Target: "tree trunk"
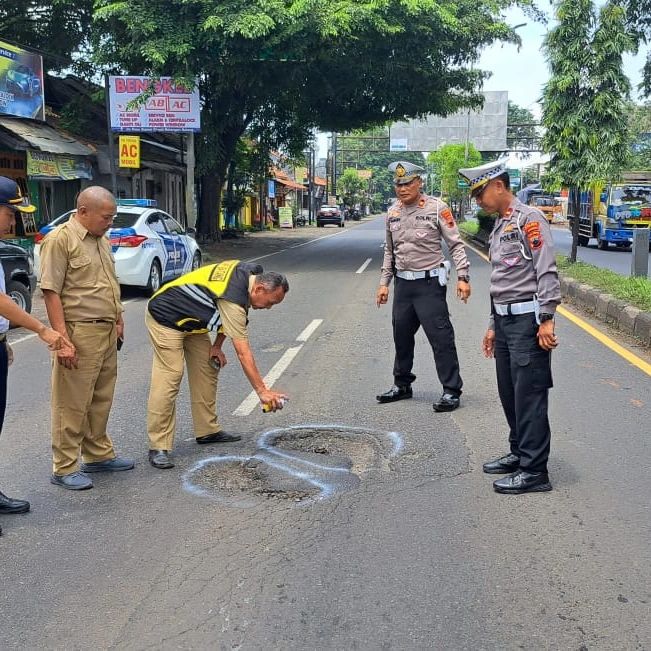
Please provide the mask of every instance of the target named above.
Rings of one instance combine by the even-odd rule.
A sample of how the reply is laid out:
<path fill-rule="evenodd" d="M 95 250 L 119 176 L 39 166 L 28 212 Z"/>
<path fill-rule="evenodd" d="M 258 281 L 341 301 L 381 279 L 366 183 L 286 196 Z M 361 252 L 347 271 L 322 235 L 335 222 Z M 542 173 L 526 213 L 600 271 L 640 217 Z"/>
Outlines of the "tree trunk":
<path fill-rule="evenodd" d="M 214 171 L 201 175 L 201 191 L 200 212 L 197 227 L 197 231 L 202 241 L 206 241 L 215 240 L 220 241 L 221 237 L 219 226 L 219 218 L 223 180 L 220 174 Z"/>

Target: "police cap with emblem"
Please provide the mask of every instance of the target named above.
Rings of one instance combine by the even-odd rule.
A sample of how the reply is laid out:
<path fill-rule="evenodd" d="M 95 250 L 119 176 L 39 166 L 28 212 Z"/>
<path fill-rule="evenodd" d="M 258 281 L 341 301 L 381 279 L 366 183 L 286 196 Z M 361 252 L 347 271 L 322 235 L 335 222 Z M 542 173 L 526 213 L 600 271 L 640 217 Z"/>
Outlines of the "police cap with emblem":
<path fill-rule="evenodd" d="M 406 184 L 419 177 L 426 170 L 422 167 L 405 161 L 397 161 L 389 165 L 388 169 L 392 172 L 394 176 L 393 180 L 394 184 L 399 185 Z"/>
<path fill-rule="evenodd" d="M 36 207 L 30 204 L 27 198 L 23 196 L 17 183 L 12 179 L 6 177 L 0 176 L 0 206 L 5 205 L 22 212 L 30 213 L 35 211 Z"/>
<path fill-rule="evenodd" d="M 464 178 L 469 186 L 471 195 L 474 195 L 491 180 L 497 178 L 507 171 L 507 166 L 508 158 L 504 157 L 497 160 L 477 167 L 461 169 L 459 171 L 460 176 Z"/>

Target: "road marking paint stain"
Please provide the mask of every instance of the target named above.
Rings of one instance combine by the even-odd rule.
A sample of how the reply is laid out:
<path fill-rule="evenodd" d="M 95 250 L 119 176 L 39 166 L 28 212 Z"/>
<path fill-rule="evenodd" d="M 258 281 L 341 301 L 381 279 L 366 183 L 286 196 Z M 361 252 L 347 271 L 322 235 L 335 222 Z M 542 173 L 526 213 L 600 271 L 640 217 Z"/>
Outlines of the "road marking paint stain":
<path fill-rule="evenodd" d="M 328 465 L 315 462 L 286 450 L 279 449 L 276 445 L 287 432 L 299 434 L 303 431 L 328 433 L 339 432 L 349 435 L 349 440 L 354 442 L 356 438 L 373 437 L 376 444 L 385 439 L 389 446 L 387 457 L 395 457 L 403 448 L 403 438 L 400 433 L 334 424 L 305 424 L 267 430 L 256 440 L 256 449 L 253 455 L 222 455 L 210 457 L 200 460 L 184 473 L 181 484 L 187 492 L 202 497 L 220 499 L 219 495 L 195 483 L 195 475 L 208 467 L 234 463 L 249 464 L 253 461 L 260 465 L 272 468 L 293 479 L 304 481 L 319 491 L 315 497 L 299 501 L 306 504 L 326 499 L 336 494 L 350 490 L 358 485 L 360 478 L 345 465 Z M 242 505 L 241 498 L 233 501 Z"/>
<path fill-rule="evenodd" d="M 557 307 L 557 308 L 557 313 L 563 316 L 590 335 L 596 339 L 603 345 L 617 354 L 631 364 L 651 377 L 651 365 L 613 340 L 604 333 L 588 323 L 562 306 Z M 470 245 L 466 244 L 466 246 L 476 253 L 479 257 L 489 263 L 488 257 L 482 252 Z"/>
<path fill-rule="evenodd" d="M 360 274 L 364 272 L 364 271 L 368 266 L 372 260 L 372 258 L 368 258 L 360 267 L 356 272 L 356 274 Z"/>

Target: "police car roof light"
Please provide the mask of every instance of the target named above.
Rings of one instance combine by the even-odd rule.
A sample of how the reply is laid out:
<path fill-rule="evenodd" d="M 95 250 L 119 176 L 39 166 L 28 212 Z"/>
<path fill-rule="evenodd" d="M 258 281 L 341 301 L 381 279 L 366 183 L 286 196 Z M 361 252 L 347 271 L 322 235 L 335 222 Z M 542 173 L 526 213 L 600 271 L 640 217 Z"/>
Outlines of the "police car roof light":
<path fill-rule="evenodd" d="M 148 199 L 142 198 L 140 199 L 137 198 L 133 199 L 117 199 L 117 205 L 126 206 L 148 207 L 151 208 L 157 207 L 157 201 L 152 199 Z"/>

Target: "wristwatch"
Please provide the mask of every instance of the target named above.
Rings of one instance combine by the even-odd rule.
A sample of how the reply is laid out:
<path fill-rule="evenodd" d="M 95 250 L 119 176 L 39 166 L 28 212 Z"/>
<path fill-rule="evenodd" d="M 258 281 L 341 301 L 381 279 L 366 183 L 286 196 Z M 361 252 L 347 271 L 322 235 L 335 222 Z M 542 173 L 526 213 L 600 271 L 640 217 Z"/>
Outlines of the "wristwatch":
<path fill-rule="evenodd" d="M 546 322 L 546 321 L 554 319 L 554 315 L 549 313 L 540 313 L 539 317 L 540 323 Z"/>
<path fill-rule="evenodd" d="M 458 276 L 458 281 L 462 281 L 468 283 L 470 282 L 470 278 L 469 275 L 460 275 L 462 276 Z"/>

